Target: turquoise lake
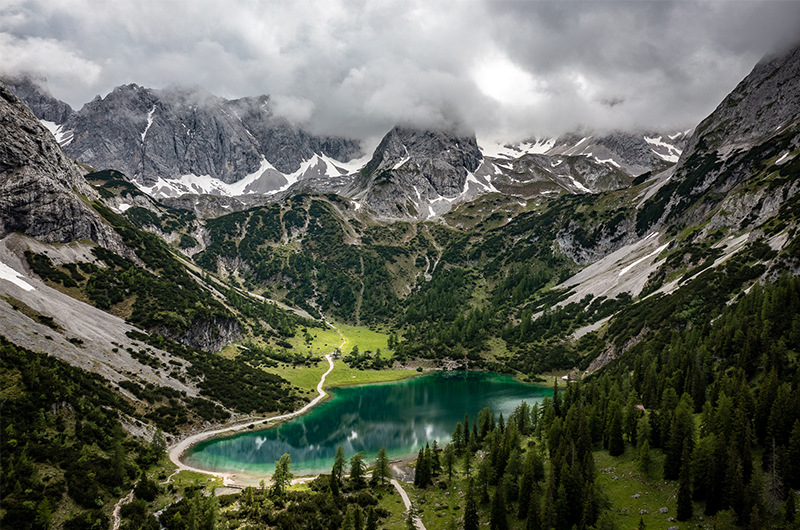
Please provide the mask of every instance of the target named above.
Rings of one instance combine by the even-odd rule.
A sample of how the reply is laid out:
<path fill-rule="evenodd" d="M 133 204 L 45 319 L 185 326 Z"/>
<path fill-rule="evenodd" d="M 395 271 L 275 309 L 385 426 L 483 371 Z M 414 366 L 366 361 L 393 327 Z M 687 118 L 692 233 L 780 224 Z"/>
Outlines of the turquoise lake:
<path fill-rule="evenodd" d="M 477 372 L 444 372 L 440 371 L 402 381 L 336 388 L 329 391 L 331 397 L 305 414 L 275 427 L 202 442 L 193 447 L 185 456 L 186 463 L 207 470 L 261 475 L 272 473 L 275 461 L 285 453 L 291 454 L 291 471 L 296 475 L 330 471 L 337 446 L 342 445 L 348 458 L 362 450 L 369 463 L 383 446 L 392 459 L 405 458 L 416 454 L 425 444 L 437 440 L 441 447 L 448 442 L 456 424 L 469 414 L 471 425 L 480 409 L 489 406 L 498 416 L 502 412 L 506 417 L 523 401 L 534 404 L 553 392 L 545 387 L 523 383 L 505 375 Z"/>

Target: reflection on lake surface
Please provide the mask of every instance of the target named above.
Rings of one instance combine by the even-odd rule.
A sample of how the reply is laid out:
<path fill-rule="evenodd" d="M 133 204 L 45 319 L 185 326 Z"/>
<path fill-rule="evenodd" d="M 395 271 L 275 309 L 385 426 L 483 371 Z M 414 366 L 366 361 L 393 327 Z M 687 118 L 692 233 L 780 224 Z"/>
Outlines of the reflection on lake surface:
<path fill-rule="evenodd" d="M 330 471 L 337 446 L 342 445 L 348 458 L 359 451 L 365 451 L 368 462 L 384 446 L 391 458 L 403 458 L 416 454 L 420 447 L 437 439 L 441 447 L 448 442 L 457 422 L 469 414 L 471 424 L 481 408 L 488 406 L 497 414 L 502 413 L 507 417 L 523 400 L 531 404 L 551 392 L 546 388 L 519 382 L 508 376 L 479 372 L 434 372 L 427 375 L 403 381 L 337 388 L 330 391 L 331 397 L 306 414 L 273 428 L 200 443 L 187 453 L 185 461 L 192 466 L 217 471 L 269 474 L 274 470 L 274 463 L 284 453 L 290 454 L 292 461 L 291 469 L 296 475 Z"/>

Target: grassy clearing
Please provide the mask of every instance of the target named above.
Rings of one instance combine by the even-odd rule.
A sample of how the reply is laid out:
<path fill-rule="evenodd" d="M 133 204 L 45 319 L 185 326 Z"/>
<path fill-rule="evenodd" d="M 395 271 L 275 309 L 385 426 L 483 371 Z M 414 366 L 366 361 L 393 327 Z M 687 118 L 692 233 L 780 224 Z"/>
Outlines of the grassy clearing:
<path fill-rule="evenodd" d="M 407 370 L 357 370 L 349 368 L 342 360 L 336 360 L 334 369 L 326 379 L 325 388 L 355 384 L 362 384 L 379 382 L 394 381 L 417 375 L 417 371 Z"/>
<path fill-rule="evenodd" d="M 316 355 L 323 355 L 340 348 L 343 353 L 348 353 L 356 346 L 362 351 L 375 351 L 379 349 L 384 350 L 388 349 L 388 334 L 361 326 L 353 326 L 335 323 L 336 328 L 312 328 L 307 331 L 312 338 L 311 343 L 306 343 L 303 332 L 287 340 L 299 351 Z"/>
<path fill-rule="evenodd" d="M 182 470 L 173 477 L 170 482 L 179 488 L 184 488 L 188 486 L 198 485 L 202 485 L 208 488 L 221 487 L 223 486 L 222 478 L 186 470 Z"/>
<path fill-rule="evenodd" d="M 385 491 L 379 495 L 379 506 L 391 511 L 391 515 L 381 523 L 381 528 L 389 530 L 407 530 L 407 526 L 404 519 L 405 508 L 404 504 L 400 496 L 392 486 L 387 485 Z"/>
<path fill-rule="evenodd" d="M 321 359 L 314 367 L 298 367 L 282 364 L 276 367 L 272 367 L 262 368 L 267 372 L 275 374 L 287 380 L 294 386 L 296 386 L 307 393 L 316 394 L 316 387 L 322 375 L 328 368 L 327 360 Z"/>
<path fill-rule="evenodd" d="M 308 328 L 309 335 L 312 337 L 310 344 L 305 342 L 303 333 L 299 332 L 293 337 L 288 339 L 288 342 L 294 346 L 297 351 L 314 355 L 324 356 L 326 354 L 332 352 L 341 346 L 343 338 L 334 328 Z"/>
<path fill-rule="evenodd" d="M 342 325 L 336 325 L 344 335 L 346 341 L 342 351 L 347 354 L 352 350 L 354 346 L 358 346 L 359 351 L 377 351 L 377 349 L 386 350 L 388 347 L 388 341 L 389 335 L 361 327 Z"/>
<path fill-rule="evenodd" d="M 648 528 L 664 528 L 676 526 L 682 530 L 688 528 L 696 528 L 701 522 L 703 503 L 694 503 L 694 517 L 685 522 L 667 521 L 676 516 L 676 507 L 677 481 L 665 481 L 661 479 L 648 479 L 636 470 L 636 450 L 628 446 L 624 455 L 617 457 L 610 457 L 606 451 L 595 451 L 594 456 L 598 474 L 597 482 L 602 486 L 612 503 L 612 510 L 621 528 L 635 528 L 641 516 Z M 659 451 L 653 451 L 656 470 L 652 476 L 661 476 L 660 468 L 663 462 L 663 454 Z M 667 508 L 667 513 L 659 513 L 661 508 Z M 714 518 L 703 518 L 709 523 Z"/>

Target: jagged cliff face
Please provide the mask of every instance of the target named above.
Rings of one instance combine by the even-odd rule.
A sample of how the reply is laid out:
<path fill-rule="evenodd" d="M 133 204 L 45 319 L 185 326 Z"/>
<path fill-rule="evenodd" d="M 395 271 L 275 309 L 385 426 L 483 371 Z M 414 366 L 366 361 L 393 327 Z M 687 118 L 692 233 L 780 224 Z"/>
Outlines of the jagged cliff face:
<path fill-rule="evenodd" d="M 644 204 L 637 223 L 637 231 L 642 234 L 649 229 L 658 229 L 669 225 L 688 226 L 714 215 L 712 226 L 744 228 L 751 223 L 744 211 L 759 207 L 758 190 L 765 185 L 769 187 L 771 195 L 779 198 L 778 203 L 785 201 L 797 191 L 793 178 L 797 173 L 797 158 L 800 147 L 800 46 L 779 57 L 765 58 L 698 127 L 689 140 L 671 179 L 663 184 Z M 748 182 L 749 189 L 742 188 Z"/>
<path fill-rule="evenodd" d="M 63 124 L 74 112 L 70 105 L 53 97 L 48 90 L 46 79 L 27 75 L 12 78 L 8 78 L 3 81 L 9 89 L 32 110 L 39 119 L 58 125 Z"/>
<path fill-rule="evenodd" d="M 98 97 L 75 113 L 63 103 L 56 117 L 54 99 L 46 94 L 46 89 L 28 79 L 15 84 L 14 88 L 42 120 L 54 122 L 53 132 L 60 134 L 63 147 L 68 156 L 97 169 L 113 169 L 124 172 L 155 197 L 175 196 L 185 193 L 215 193 L 219 194 L 270 193 L 288 186 L 292 173 L 295 181 L 307 172 L 313 177 L 321 172 L 331 174 L 324 162 L 332 160 L 346 161 L 361 155 L 359 142 L 344 138 L 316 136 L 275 115 L 268 96 L 228 100 L 214 96 L 198 88 L 171 87 L 161 90 L 149 89 L 132 84 L 118 87 L 104 98 Z M 238 190 L 224 186 L 248 180 Z M 333 168 L 335 176 L 347 171 Z"/>
<path fill-rule="evenodd" d="M 87 239 L 113 250 L 123 251 L 124 247 L 119 237 L 85 201 L 96 198 L 96 192 L 86 184 L 77 165 L 65 156 L 52 135 L 23 103 L 4 85 L 0 82 L 0 135 L 3 139 L 0 149 L 0 238 L 16 231 L 46 242 L 66 242 Z"/>
<path fill-rule="evenodd" d="M 427 218 L 449 209 L 449 203 L 468 192 L 467 179 L 479 166 L 482 157 L 474 136 L 465 136 L 449 131 L 427 131 L 404 127 L 395 127 L 383 139 L 375 151 L 371 160 L 363 169 L 350 194 L 358 198 L 366 211 L 380 218 Z"/>
<path fill-rule="evenodd" d="M 381 219 L 426 219 L 446 214 L 453 205 L 495 192 L 522 198 L 602 192 L 628 186 L 635 176 L 667 168 L 677 160 L 686 139 L 685 133 L 670 134 L 625 132 L 570 134 L 556 139 L 502 146 L 494 145 L 479 146 L 474 136 L 445 131 L 428 131 L 396 126 L 385 137 L 366 166 L 342 163 L 360 153 L 357 143 L 349 139 L 315 136 L 274 115 L 269 96 L 224 100 L 196 88 L 146 89 L 133 84 L 119 87 L 104 98 L 97 98 L 75 114 L 64 110 L 58 118 L 51 116 L 56 102 L 41 84 L 28 80 L 15 85 L 60 141 L 68 155 L 96 168 L 116 168 L 129 176 L 145 191 L 156 198 L 178 197 L 184 194 L 253 197 L 279 202 L 297 194 L 339 194 L 355 200 L 366 212 Z M 47 122 L 46 112 L 56 122 Z"/>
<path fill-rule="evenodd" d="M 547 155 L 582 156 L 601 164 L 611 165 L 633 176 L 637 176 L 646 172 L 656 172 L 666 169 L 676 163 L 689 137 L 691 130 L 668 133 L 651 131 L 635 132 L 618 131 L 598 134 L 590 133 L 584 136 L 577 134 L 564 135 L 555 140 L 553 147 L 547 151 Z"/>

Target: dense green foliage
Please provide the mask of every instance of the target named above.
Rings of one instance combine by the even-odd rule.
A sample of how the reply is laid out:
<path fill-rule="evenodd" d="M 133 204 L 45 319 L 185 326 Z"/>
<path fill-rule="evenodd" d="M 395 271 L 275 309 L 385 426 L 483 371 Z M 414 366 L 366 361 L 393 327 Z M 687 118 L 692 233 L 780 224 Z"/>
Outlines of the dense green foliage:
<path fill-rule="evenodd" d="M 184 346 L 160 335 L 152 336 L 137 332 L 128 332 L 130 337 L 167 351 L 191 363 L 187 370 L 188 375 L 197 381 L 201 394 L 221 404 L 231 410 L 243 413 L 264 413 L 278 411 L 290 411 L 300 407 L 307 402 L 306 398 L 294 395 L 296 388 L 292 388 L 286 380 L 276 375 L 268 373 L 248 363 L 246 359 L 230 359 Z M 191 401 L 189 406 L 198 408 L 198 413 L 208 407 L 201 402 Z M 225 414 L 215 409 L 204 414 L 223 419 Z"/>
<path fill-rule="evenodd" d="M 115 393 L 101 377 L 69 365 L 54 358 L 17 347 L 0 338 L 0 461 L 2 465 L 2 527 L 19 529 L 45 529 L 62 522 L 65 528 L 86 528 L 86 520 L 101 521 L 100 528 L 108 525 L 108 517 L 98 509 L 119 497 L 124 488 L 130 487 L 141 470 L 151 466 L 161 456 L 149 445 L 124 437 L 118 422 L 119 413 L 134 414 L 133 406 Z M 64 522 L 63 505 L 72 506 L 74 515 Z"/>

